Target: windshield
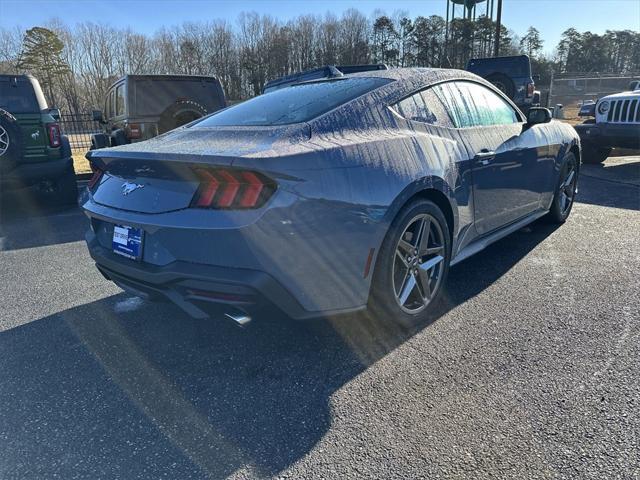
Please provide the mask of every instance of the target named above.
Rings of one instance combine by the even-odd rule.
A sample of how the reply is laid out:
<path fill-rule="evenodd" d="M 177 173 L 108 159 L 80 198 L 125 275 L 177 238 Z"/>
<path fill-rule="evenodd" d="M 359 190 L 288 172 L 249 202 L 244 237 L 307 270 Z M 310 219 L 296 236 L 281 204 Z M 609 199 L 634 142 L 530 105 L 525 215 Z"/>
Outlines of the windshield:
<path fill-rule="evenodd" d="M 0 79 L 0 108 L 12 113 L 31 113 L 40 112 L 41 109 L 31 83 L 19 80 L 17 82 L 7 79 Z"/>
<path fill-rule="evenodd" d="M 195 125 L 197 127 L 227 126 L 266 126 L 292 124 L 307 121 L 376 88 L 389 82 L 391 80 L 376 78 L 343 78 L 295 85 L 261 95 L 208 117 Z"/>

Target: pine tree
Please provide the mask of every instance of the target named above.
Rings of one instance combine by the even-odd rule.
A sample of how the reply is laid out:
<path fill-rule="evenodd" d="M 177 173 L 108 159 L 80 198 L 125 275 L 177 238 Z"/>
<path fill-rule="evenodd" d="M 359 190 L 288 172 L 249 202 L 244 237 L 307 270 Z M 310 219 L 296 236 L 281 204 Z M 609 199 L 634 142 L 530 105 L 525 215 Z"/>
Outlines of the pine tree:
<path fill-rule="evenodd" d="M 528 28 L 527 32 L 520 42 L 521 47 L 527 55 L 531 58 L 536 58 L 541 51 L 543 46 L 543 42 L 540 37 L 540 32 L 534 27 L 532 26 Z"/>
<path fill-rule="evenodd" d="M 62 53 L 64 45 L 58 36 L 51 30 L 41 27 L 34 27 L 26 31 L 23 41 L 22 51 L 17 65 L 18 69 L 32 73 L 40 79 L 48 93 L 51 104 L 55 106 L 54 87 L 55 82 L 63 75 L 67 74 L 70 70 L 69 66 L 62 57 Z"/>

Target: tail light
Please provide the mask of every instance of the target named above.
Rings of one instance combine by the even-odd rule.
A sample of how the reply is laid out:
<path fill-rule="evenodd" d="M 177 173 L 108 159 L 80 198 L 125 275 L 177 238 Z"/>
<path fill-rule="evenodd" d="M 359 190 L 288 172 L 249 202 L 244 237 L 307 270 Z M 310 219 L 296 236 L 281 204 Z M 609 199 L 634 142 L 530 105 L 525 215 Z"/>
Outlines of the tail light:
<path fill-rule="evenodd" d="M 535 84 L 533 83 L 528 83 L 527 86 L 527 97 L 530 97 L 534 95 L 535 88 Z"/>
<path fill-rule="evenodd" d="M 132 139 L 140 139 L 142 136 L 142 129 L 140 124 L 129 124 L 126 128 L 126 130 L 125 130 L 127 138 Z"/>
<path fill-rule="evenodd" d="M 200 208 L 225 209 L 248 209 L 261 207 L 273 194 L 278 186 L 274 181 L 259 173 L 247 170 L 217 169 L 213 170 L 201 169 L 195 169 L 200 181 L 200 185 L 191 203 L 191 207 Z"/>
<path fill-rule="evenodd" d="M 61 133 L 59 125 L 54 123 L 49 123 L 51 124 L 47 124 L 47 129 L 49 138 L 50 146 L 56 148 L 61 146 Z"/>
<path fill-rule="evenodd" d="M 92 176 L 88 182 L 87 187 L 90 191 L 92 191 L 94 187 L 98 184 L 103 175 L 103 171 L 97 168 L 93 167 L 93 164 L 91 167 L 93 171 L 93 175 Z"/>

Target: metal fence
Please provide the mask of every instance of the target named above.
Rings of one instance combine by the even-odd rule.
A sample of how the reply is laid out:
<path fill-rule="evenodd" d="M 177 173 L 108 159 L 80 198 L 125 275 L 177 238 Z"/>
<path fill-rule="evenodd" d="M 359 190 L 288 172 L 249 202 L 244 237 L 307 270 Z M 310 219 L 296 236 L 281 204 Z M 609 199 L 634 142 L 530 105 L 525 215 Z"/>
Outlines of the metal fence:
<path fill-rule="evenodd" d="M 91 114 L 62 114 L 60 120 L 61 129 L 68 137 L 71 145 L 72 151 L 84 153 L 90 149 L 91 143 L 91 135 L 102 131 L 99 123 L 92 120 Z"/>
<path fill-rule="evenodd" d="M 619 75 L 607 73 L 602 73 L 564 74 L 553 77 L 550 84 L 548 101 L 547 105 L 552 108 L 558 104 L 562 104 L 566 108 L 577 108 L 587 101 L 594 101 L 604 96 L 624 91 L 629 89 L 629 83 L 633 80 L 640 78 L 640 72 L 636 73 L 624 74 Z"/>

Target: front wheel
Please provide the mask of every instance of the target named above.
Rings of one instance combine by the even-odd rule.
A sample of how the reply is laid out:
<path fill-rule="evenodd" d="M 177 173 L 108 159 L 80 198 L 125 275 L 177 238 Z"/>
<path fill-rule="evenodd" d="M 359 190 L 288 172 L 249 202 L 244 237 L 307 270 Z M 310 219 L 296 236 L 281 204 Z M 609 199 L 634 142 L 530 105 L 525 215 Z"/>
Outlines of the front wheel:
<path fill-rule="evenodd" d="M 369 311 L 374 315 L 410 328 L 429 318 L 429 312 L 437 302 L 448 273 L 451 249 L 451 243 L 448 225 L 442 212 L 433 202 L 426 200 L 417 200 L 404 207 L 393 222 L 380 250 L 375 268 L 369 305 Z"/>
<path fill-rule="evenodd" d="M 574 154 L 570 152 L 565 156 L 563 165 L 561 169 L 560 176 L 551 207 L 547 215 L 547 219 L 554 223 L 564 223 L 568 217 L 571 211 L 577 191 L 578 174 L 579 172 L 578 163 Z"/>
<path fill-rule="evenodd" d="M 599 147 L 590 143 L 585 142 L 582 146 L 582 157 L 583 163 L 590 164 L 598 164 L 604 162 L 609 156 L 612 150 L 611 148 Z"/>

